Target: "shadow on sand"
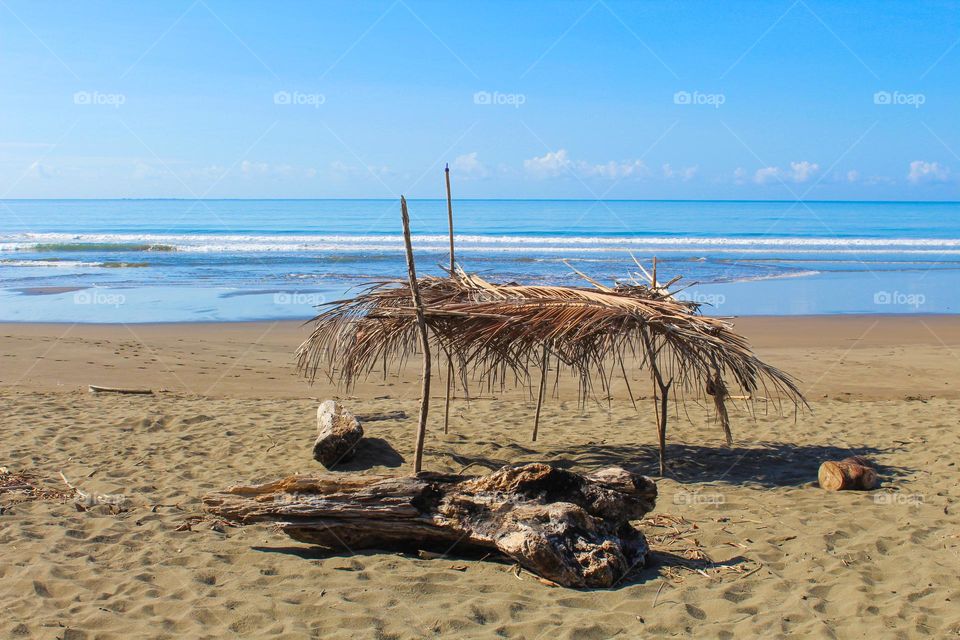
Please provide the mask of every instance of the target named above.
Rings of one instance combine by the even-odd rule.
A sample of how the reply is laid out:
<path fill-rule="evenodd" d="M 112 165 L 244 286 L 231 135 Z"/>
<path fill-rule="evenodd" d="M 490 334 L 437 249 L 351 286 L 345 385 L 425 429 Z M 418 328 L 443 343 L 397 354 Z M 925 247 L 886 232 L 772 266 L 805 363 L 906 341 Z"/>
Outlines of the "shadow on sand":
<path fill-rule="evenodd" d="M 354 454 L 351 460 L 339 463 L 329 471 L 339 472 L 360 471 L 379 466 L 394 468 L 400 467 L 405 462 L 405 458 L 387 441 L 382 438 L 374 437 L 363 437 L 356 446 Z"/>
<path fill-rule="evenodd" d="M 862 455 L 874 461 L 876 455 L 893 452 L 894 448 L 828 446 L 824 445 L 799 445 L 791 443 L 763 442 L 745 446 L 721 447 L 683 444 L 667 445 L 668 472 L 667 477 L 681 483 L 716 482 L 731 484 L 754 484 L 766 487 L 799 486 L 816 482 L 818 469 L 821 463 L 828 460 L 838 460 L 854 455 Z M 656 446 L 591 444 L 582 446 L 553 448 L 547 451 L 537 451 L 518 445 L 510 445 L 511 460 L 448 454 L 453 461 L 478 473 L 484 468 L 493 470 L 508 464 L 543 462 L 562 468 L 596 469 L 611 466 L 621 466 L 630 471 L 656 477 L 658 473 L 658 451 Z M 912 471 L 906 468 L 875 464 L 882 480 L 886 481 Z"/>
<path fill-rule="evenodd" d="M 494 550 L 472 548 L 455 544 L 422 549 L 436 556 L 425 559 L 417 547 L 394 546 L 381 548 L 359 549 L 353 552 L 340 549 L 329 549 L 318 546 L 253 546 L 252 550 L 267 553 L 274 553 L 296 557 L 306 560 L 329 560 L 338 558 L 350 562 L 349 566 L 337 567 L 340 571 L 364 571 L 365 567 L 356 561 L 361 558 L 378 556 L 383 553 L 401 554 L 411 560 L 425 560 L 438 563 L 437 568 L 448 568 L 458 560 L 492 562 L 502 565 L 504 571 L 517 571 L 516 561 Z M 611 587 L 604 589 L 577 589 L 587 591 L 609 591 L 640 584 L 664 577 L 671 567 L 682 567 L 692 570 L 708 570 L 723 567 L 734 567 L 751 561 L 741 555 L 722 562 L 713 562 L 706 560 L 693 560 L 665 551 L 652 551 L 650 551 L 645 567 L 632 570 Z"/>

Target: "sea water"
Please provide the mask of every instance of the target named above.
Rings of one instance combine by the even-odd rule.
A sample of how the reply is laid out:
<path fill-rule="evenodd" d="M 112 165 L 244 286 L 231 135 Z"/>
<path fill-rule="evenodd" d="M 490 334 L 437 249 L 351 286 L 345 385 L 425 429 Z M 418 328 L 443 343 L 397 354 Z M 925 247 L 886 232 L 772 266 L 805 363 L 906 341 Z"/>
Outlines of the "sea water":
<path fill-rule="evenodd" d="M 702 303 L 704 313 L 715 315 L 877 313 L 954 313 L 960 306 L 960 203 L 515 200 L 459 200 L 454 203 L 457 264 L 492 281 L 589 286 L 574 268 L 603 283 L 645 281 L 637 262 L 651 273 L 655 257 L 659 282 L 682 276 L 674 285 L 679 297 Z M 391 200 L 0 200 L 0 321 L 105 322 L 227 321 L 309 318 L 319 306 L 373 282 L 407 277 L 398 202 Z M 409 205 L 418 273 L 440 275 L 449 261 L 445 200 L 410 200 Z"/>

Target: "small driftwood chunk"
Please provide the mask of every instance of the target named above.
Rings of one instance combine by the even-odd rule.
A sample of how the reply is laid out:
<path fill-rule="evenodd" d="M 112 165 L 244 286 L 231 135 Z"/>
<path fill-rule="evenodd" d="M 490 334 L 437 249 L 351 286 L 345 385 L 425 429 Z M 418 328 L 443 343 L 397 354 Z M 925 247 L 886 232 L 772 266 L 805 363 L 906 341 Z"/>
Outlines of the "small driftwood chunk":
<path fill-rule="evenodd" d="M 818 480 L 821 487 L 830 491 L 851 490 L 870 490 L 878 486 L 878 476 L 873 464 L 863 456 L 853 456 L 840 461 L 827 461 L 821 464 L 818 474 Z"/>
<path fill-rule="evenodd" d="M 126 388 L 110 387 L 90 384 L 88 387 L 90 393 L 112 393 L 121 394 L 144 395 L 149 395 L 154 393 L 151 389 L 131 388 Z"/>
<path fill-rule="evenodd" d="M 261 485 L 235 487 L 203 497 L 205 510 L 238 523 L 272 522 L 297 541 L 348 551 L 364 548 L 421 548 L 498 550 L 537 575 L 568 587 L 612 587 L 634 568 L 644 566 L 648 550 L 646 539 L 629 521 L 638 520 L 655 508 L 657 490 L 653 480 L 615 467 L 584 475 L 538 463 L 506 467 L 486 476 L 464 476 L 428 473 L 402 477 L 374 476 L 294 476 Z"/>
<path fill-rule="evenodd" d="M 331 468 L 340 462 L 346 461 L 352 458 L 356 447 L 363 436 L 363 429 L 359 420 L 339 403 L 333 400 L 328 400 L 320 404 L 317 413 L 317 437 L 313 450 L 313 457 L 327 468 Z"/>

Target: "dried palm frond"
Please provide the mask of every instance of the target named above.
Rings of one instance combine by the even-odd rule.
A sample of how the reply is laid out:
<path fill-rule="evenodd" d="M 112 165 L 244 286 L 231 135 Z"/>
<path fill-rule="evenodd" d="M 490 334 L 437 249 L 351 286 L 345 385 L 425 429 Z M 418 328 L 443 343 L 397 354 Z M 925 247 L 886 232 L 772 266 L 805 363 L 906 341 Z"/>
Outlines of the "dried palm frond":
<path fill-rule="evenodd" d="M 650 287 L 642 284 L 605 286 L 585 277 L 594 287 L 537 286 L 493 283 L 458 269 L 446 277 L 424 277 L 417 280 L 432 346 L 458 362 L 464 383 L 470 374 L 505 384 L 511 373 L 516 381 L 527 381 L 531 361 L 536 362 L 544 347 L 579 378 L 581 399 L 591 393 L 594 379 L 607 387 L 609 364 L 632 354 L 642 367 L 648 367 L 673 382 L 674 387 L 701 397 L 708 381 L 719 375 L 733 382 L 748 397 L 763 389 L 764 394 L 802 404 L 803 398 L 793 378 L 756 357 L 745 338 L 735 332 L 727 320 L 701 315 L 697 303 L 676 299 L 666 287 L 652 278 Z M 313 319 L 314 330 L 298 350 L 298 368 L 312 380 L 321 368 L 349 387 L 391 357 L 403 358 L 417 350 L 416 318 L 407 281 L 389 280 L 371 283 L 355 297 L 328 303 L 328 308 Z"/>

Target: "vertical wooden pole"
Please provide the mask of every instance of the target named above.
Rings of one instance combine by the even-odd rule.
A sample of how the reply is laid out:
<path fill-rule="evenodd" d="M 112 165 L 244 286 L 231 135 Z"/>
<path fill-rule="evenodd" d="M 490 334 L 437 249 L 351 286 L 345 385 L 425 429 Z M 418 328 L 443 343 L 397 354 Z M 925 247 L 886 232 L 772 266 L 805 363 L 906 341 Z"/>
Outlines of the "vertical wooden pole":
<path fill-rule="evenodd" d="M 423 359 L 422 384 L 422 394 L 416 440 L 415 455 L 415 473 L 420 473 L 422 466 L 423 448 L 425 439 L 426 425 L 429 407 L 429 401 L 431 370 L 429 343 L 424 313 L 417 280 L 411 237 L 409 217 L 405 198 L 401 195 L 401 211 L 409 281 L 413 304 L 415 309 Z"/>
<path fill-rule="evenodd" d="M 637 405 L 636 400 L 633 395 L 628 376 L 624 366 L 622 354 L 618 354 L 618 356 L 621 372 L 623 376 L 627 390 L 633 406 L 635 410 L 639 413 L 639 409 Z"/>
<path fill-rule="evenodd" d="M 450 277 L 454 276 L 455 263 L 454 244 L 454 233 L 451 191 L 449 165 L 445 165 L 445 176 L 449 234 L 450 272 Z M 452 384 L 454 372 L 451 353 L 447 352 L 447 359 L 446 391 L 445 402 L 444 423 L 443 430 L 444 434 L 448 434 L 450 408 L 452 393 Z"/>
<path fill-rule="evenodd" d="M 539 389 L 538 399 L 535 416 L 535 423 L 531 441 L 537 441 L 539 423 L 541 414 L 542 405 L 544 400 L 547 376 L 548 374 L 548 348 L 546 343 L 544 343 L 541 365 L 541 377 Z"/>
<path fill-rule="evenodd" d="M 660 458 L 659 470 L 661 478 L 666 475 L 666 445 L 665 447 L 668 412 L 668 402 L 669 390 L 673 380 L 664 385 L 659 381 L 660 391 L 660 411 L 658 429 L 658 439 Z"/>
<path fill-rule="evenodd" d="M 450 270 L 452 276 L 455 266 L 454 239 L 454 231 L 452 205 L 452 201 L 449 166 L 445 165 L 445 177 L 447 201 L 448 218 L 449 238 Z"/>
<path fill-rule="evenodd" d="M 669 391 L 674 378 L 664 383 L 657 361 L 657 354 L 648 336 L 643 333 L 643 339 L 647 353 L 648 362 L 655 384 L 655 406 L 659 398 L 659 404 L 657 415 L 657 423 L 659 458 L 659 469 L 661 477 L 666 476 L 666 435 L 668 416 L 668 403 Z"/>

